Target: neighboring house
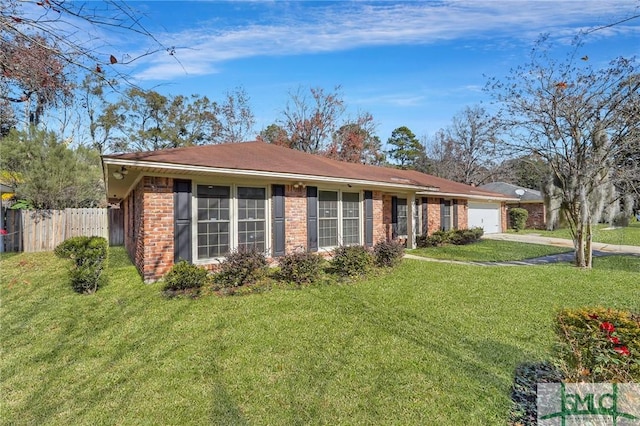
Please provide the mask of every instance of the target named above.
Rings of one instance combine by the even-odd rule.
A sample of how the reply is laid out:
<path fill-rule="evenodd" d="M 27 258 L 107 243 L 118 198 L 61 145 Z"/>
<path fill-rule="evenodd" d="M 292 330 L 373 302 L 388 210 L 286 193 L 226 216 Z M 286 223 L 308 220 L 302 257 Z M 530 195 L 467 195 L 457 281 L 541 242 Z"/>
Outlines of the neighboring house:
<path fill-rule="evenodd" d="M 262 142 L 247 142 L 171 149 L 158 151 L 103 156 L 108 202 L 121 204 L 125 218 L 125 247 L 146 282 L 160 279 L 179 258 L 213 268 L 229 251 L 254 247 L 273 258 L 298 250 L 326 252 L 339 245 L 358 244 L 370 246 L 381 240 L 398 239 L 413 247 L 416 236 L 442 229 L 463 228 L 484 223 L 486 233 L 506 231 L 506 201 L 515 201 L 510 197 L 414 171 L 342 162 Z"/>
<path fill-rule="evenodd" d="M 516 202 L 511 201 L 506 203 L 508 208 L 520 207 L 526 209 L 529 214 L 526 224 L 526 228 L 545 229 L 546 225 L 546 210 L 544 200 L 541 192 L 533 189 L 525 188 L 505 182 L 494 182 L 478 187 L 488 191 L 500 193 L 513 198 L 514 197 L 518 199 Z"/>

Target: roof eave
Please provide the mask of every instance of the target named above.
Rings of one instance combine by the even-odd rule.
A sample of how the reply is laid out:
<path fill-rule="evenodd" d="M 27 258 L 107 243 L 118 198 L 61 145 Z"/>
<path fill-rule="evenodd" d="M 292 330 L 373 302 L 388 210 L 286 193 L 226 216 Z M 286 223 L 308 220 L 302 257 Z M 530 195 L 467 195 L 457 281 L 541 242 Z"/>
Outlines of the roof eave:
<path fill-rule="evenodd" d="M 183 172 L 208 173 L 231 176 L 245 176 L 280 179 L 296 181 L 303 181 L 306 183 L 334 183 L 367 186 L 372 186 L 389 189 L 417 191 L 429 191 L 432 193 L 439 193 L 437 187 L 403 183 L 397 183 L 360 179 L 301 174 L 297 173 L 275 172 L 247 169 L 234 169 L 226 168 L 190 165 L 148 161 L 130 160 L 104 156 L 103 161 L 104 165 L 109 165 L 144 168 L 151 168 L 160 169 L 172 172 L 178 171 Z"/>
<path fill-rule="evenodd" d="M 459 197 L 463 196 L 464 198 L 473 200 L 496 201 L 518 201 L 518 198 L 513 198 L 504 196 L 496 195 L 491 195 L 469 194 L 450 192 L 438 192 L 436 193 L 428 191 L 421 191 L 416 194 L 418 195 L 427 196 L 450 197 Z"/>

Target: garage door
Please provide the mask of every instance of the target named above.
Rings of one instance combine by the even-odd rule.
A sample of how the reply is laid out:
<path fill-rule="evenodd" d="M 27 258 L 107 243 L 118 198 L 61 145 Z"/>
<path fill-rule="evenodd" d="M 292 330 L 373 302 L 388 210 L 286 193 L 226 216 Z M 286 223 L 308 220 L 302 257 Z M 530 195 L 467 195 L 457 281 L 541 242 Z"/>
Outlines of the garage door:
<path fill-rule="evenodd" d="M 487 203 L 469 202 L 468 207 L 468 228 L 479 227 L 483 228 L 485 234 L 496 233 L 502 232 L 501 231 L 500 221 L 501 223 L 500 207 L 500 203 Z"/>

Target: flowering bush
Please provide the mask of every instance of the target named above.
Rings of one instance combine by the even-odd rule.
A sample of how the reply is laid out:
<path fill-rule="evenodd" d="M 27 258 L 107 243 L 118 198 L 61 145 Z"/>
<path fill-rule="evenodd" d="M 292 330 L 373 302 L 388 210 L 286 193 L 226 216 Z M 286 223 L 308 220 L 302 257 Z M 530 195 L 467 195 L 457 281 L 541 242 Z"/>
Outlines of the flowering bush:
<path fill-rule="evenodd" d="M 640 381 L 640 316 L 629 312 L 602 308 L 586 308 L 582 309 L 564 309 L 557 316 L 556 330 L 560 339 L 559 352 L 561 364 L 568 381 L 619 382 L 635 382 Z"/>

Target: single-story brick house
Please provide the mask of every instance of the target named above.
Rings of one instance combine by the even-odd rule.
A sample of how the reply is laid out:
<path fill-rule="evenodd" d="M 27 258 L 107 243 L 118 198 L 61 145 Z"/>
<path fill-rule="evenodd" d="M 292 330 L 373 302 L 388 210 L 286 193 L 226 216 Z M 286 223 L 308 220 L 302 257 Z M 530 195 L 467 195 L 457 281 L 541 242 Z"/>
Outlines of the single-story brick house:
<path fill-rule="evenodd" d="M 342 162 L 262 142 L 241 143 L 201 146 L 103 156 L 107 194 L 111 203 L 119 203 L 124 210 L 125 224 L 125 247 L 146 282 L 150 282 L 161 278 L 177 260 L 184 259 L 196 264 L 215 265 L 231 250 L 257 247 L 273 259 L 296 250 L 327 252 L 338 245 L 359 244 L 370 246 L 381 240 L 400 239 L 413 248 L 416 235 L 429 234 L 439 229 L 467 228 L 470 224 L 468 205 L 486 206 L 497 224 L 496 229 L 485 229 L 485 232 L 503 232 L 506 228 L 506 203 L 510 197 L 414 171 Z"/>
<path fill-rule="evenodd" d="M 478 187 L 485 190 L 502 194 L 517 199 L 516 201 L 507 201 L 507 209 L 517 207 L 526 209 L 528 212 L 528 216 L 526 224 L 526 228 L 541 229 L 546 229 L 546 210 L 543 196 L 540 191 L 533 189 L 521 187 L 516 185 L 504 182 L 494 182 Z"/>

